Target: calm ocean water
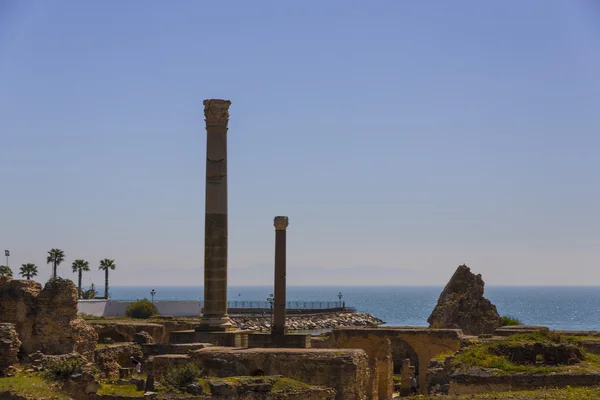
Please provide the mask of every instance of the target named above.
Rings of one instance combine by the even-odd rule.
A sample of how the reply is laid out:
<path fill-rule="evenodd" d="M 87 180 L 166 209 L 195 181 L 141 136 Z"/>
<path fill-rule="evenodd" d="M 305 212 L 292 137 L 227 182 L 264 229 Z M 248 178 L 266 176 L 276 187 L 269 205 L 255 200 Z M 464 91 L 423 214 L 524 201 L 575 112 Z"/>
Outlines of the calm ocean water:
<path fill-rule="evenodd" d="M 507 287 L 485 287 L 485 294 L 497 307 L 500 314 L 515 316 L 526 324 L 547 326 L 554 329 L 600 330 L 600 287 L 535 286 L 531 287 L 519 286 Z M 288 301 L 338 301 L 337 293 L 341 291 L 346 305 L 355 307 L 359 311 L 368 312 L 384 320 L 389 325 L 420 326 L 428 325 L 426 321 L 437 301 L 443 287 L 288 287 Z M 132 300 L 150 297 L 150 290 L 156 289 L 155 300 L 202 300 L 204 290 L 200 287 L 138 287 L 115 286 L 110 289 L 112 300 Z M 271 287 L 229 287 L 229 300 L 265 300 L 272 291 Z"/>

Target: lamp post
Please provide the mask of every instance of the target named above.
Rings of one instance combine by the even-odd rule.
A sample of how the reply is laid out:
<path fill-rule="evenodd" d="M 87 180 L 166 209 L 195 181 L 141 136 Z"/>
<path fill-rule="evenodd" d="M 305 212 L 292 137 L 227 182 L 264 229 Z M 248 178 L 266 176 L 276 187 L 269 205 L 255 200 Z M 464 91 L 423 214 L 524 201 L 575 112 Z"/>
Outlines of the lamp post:
<path fill-rule="evenodd" d="M 273 311 L 274 297 L 273 293 L 270 293 L 268 298 L 267 299 L 267 303 L 268 301 L 270 305 L 271 319 L 271 331 L 273 328 Z"/>
<path fill-rule="evenodd" d="M 156 293 L 155 289 L 152 289 L 150 295 L 151 293 L 152 300 L 152 304 L 154 304 L 154 297 Z"/>
<path fill-rule="evenodd" d="M 339 303 L 339 307 L 342 308 L 342 292 L 338 292 Z"/>
<path fill-rule="evenodd" d="M 6 262 L 6 266 L 9 267 L 9 260 L 10 252 L 9 250 L 5 250 Z"/>

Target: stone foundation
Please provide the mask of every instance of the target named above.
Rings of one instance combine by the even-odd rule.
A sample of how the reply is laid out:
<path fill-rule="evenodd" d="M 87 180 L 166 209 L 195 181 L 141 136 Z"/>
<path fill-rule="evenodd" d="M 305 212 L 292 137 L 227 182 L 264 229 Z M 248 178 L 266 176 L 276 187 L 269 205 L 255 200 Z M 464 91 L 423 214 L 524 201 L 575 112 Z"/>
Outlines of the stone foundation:
<path fill-rule="evenodd" d="M 238 347 L 248 347 L 248 332 L 240 331 L 218 332 L 205 332 L 188 330 L 190 331 L 175 331 L 170 334 L 170 343 L 175 344 L 198 343 L 209 343 L 217 346 Z"/>
<path fill-rule="evenodd" d="M 460 371 L 453 372 L 450 378 L 450 384 L 448 394 L 453 395 L 470 395 L 491 392 L 500 392 L 536 389 L 542 387 L 549 387 L 560 388 L 568 386 L 596 386 L 600 384 L 600 374 L 571 374 L 565 373 L 537 374 L 521 373 L 506 375 L 496 375 L 491 372 L 484 370 L 474 370 L 466 372 Z"/>
<path fill-rule="evenodd" d="M 252 333 L 248 335 L 248 348 L 311 348 L 311 339 L 310 335 L 296 334 L 274 334 Z"/>
<path fill-rule="evenodd" d="M 109 345 L 95 350 L 95 361 L 99 368 L 107 377 L 114 378 L 118 378 L 120 368 L 133 368 L 134 366 L 130 359 L 133 356 L 139 359 L 143 359 L 143 353 L 140 345 L 133 343 L 120 343 L 122 344 Z"/>
<path fill-rule="evenodd" d="M 98 339 L 99 343 L 105 343 L 105 339 L 110 339 L 115 342 L 133 342 L 136 334 L 142 332 L 147 332 L 153 339 L 155 343 L 166 343 L 168 339 L 168 334 L 164 325 L 155 323 L 138 321 L 88 321 L 88 324 L 94 328 L 98 335 Z"/>
<path fill-rule="evenodd" d="M 146 357 L 158 355 L 175 354 L 187 354 L 191 351 L 198 350 L 207 347 L 212 347 L 212 344 L 202 343 L 191 343 L 187 344 L 142 344 L 142 351 Z"/>
<path fill-rule="evenodd" d="M 148 366 L 159 380 L 173 367 L 191 362 L 203 370 L 208 376 L 227 377 L 237 376 L 280 375 L 312 385 L 328 387 L 336 391 L 336 400 L 365 400 L 369 398 L 366 392 L 368 369 L 367 355 L 361 350 L 285 349 L 236 349 L 221 347 L 212 347 L 193 352 L 188 355 L 168 355 L 151 357 Z"/>

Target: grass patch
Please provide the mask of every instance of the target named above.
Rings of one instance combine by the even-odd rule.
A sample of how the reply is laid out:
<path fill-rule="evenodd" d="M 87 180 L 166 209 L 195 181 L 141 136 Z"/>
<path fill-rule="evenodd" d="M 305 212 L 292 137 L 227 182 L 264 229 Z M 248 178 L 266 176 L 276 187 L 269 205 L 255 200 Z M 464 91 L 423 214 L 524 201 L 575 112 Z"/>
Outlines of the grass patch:
<path fill-rule="evenodd" d="M 592 372 L 600 372 L 600 356 L 591 353 L 583 352 L 585 356 L 585 360 L 578 364 L 549 366 L 545 365 L 525 365 L 513 363 L 508 359 L 494 350 L 500 346 L 511 348 L 516 348 L 525 344 L 544 343 L 549 345 L 568 342 L 577 344 L 575 340 L 560 335 L 553 332 L 535 332 L 525 334 L 515 335 L 498 340 L 473 345 L 458 353 L 452 362 L 455 369 L 466 369 L 472 367 L 478 367 L 488 369 L 495 369 L 498 374 L 525 372 L 532 373 L 545 373 L 558 372 L 569 373 Z"/>
<path fill-rule="evenodd" d="M 271 393 L 285 393 L 298 391 L 303 390 L 310 388 L 310 385 L 305 383 L 288 378 L 279 378 L 273 385 L 271 389 Z"/>
<path fill-rule="evenodd" d="M 101 383 L 100 388 L 98 392 L 99 395 L 110 395 L 126 397 L 131 397 L 144 398 L 144 391 L 136 391 L 136 386 L 132 384 L 122 385 L 111 384 L 105 383 Z"/>
<path fill-rule="evenodd" d="M 42 378 L 39 374 L 27 373 L 22 372 L 12 377 L 0 378 L 0 398 L 4 398 L 2 394 L 5 393 L 10 393 L 26 397 L 38 399 L 44 398 L 48 400 L 68 400 L 72 398 L 64 393 L 61 393 L 57 385 L 53 384 Z"/>
<path fill-rule="evenodd" d="M 508 392 L 498 393 L 490 393 L 475 395 L 469 395 L 453 397 L 451 399 L 460 400 L 547 400 L 596 400 L 600 399 L 600 387 L 568 387 L 563 389 L 544 389 L 529 391 Z M 422 400 L 439 400 L 441 397 L 425 396 L 418 396 Z"/>

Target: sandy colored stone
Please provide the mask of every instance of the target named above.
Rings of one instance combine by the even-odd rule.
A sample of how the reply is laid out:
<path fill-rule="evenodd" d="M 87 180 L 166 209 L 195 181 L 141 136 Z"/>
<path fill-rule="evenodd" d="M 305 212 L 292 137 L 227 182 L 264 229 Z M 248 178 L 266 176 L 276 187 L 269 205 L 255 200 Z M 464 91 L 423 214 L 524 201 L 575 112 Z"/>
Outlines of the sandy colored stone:
<path fill-rule="evenodd" d="M 66 354 L 76 351 L 87 357 L 91 357 L 96 343 L 97 336 L 93 330 L 86 325 L 85 321 L 77 317 L 77 289 L 72 281 L 60 278 L 52 279 L 46 283 L 43 290 L 38 282 L 0 278 L 0 322 L 14 323 L 18 336 L 22 343 L 23 354 L 29 354 L 36 351 L 51 355 Z"/>

